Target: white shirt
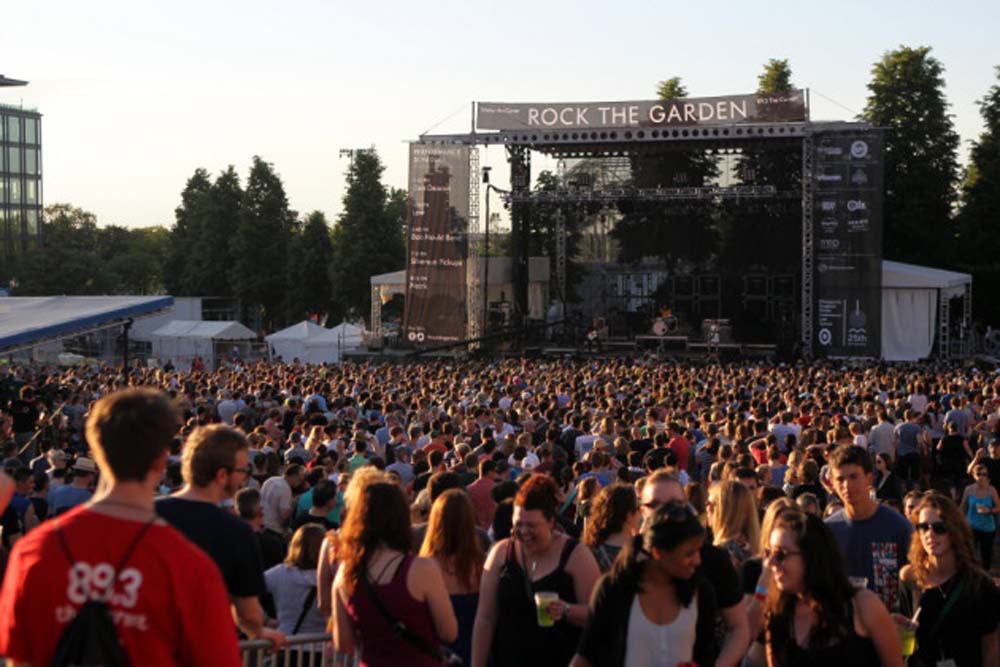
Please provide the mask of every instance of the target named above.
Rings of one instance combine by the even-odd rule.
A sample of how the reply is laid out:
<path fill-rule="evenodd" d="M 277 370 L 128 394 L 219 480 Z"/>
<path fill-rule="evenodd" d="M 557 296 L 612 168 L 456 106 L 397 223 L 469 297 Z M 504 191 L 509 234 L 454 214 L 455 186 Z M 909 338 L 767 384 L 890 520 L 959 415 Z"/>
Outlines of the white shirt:
<path fill-rule="evenodd" d="M 284 533 L 286 521 L 283 517 L 290 516 L 292 505 L 292 489 L 283 477 L 271 477 L 265 481 L 261 487 L 261 505 L 263 512 L 263 526 L 278 533 Z"/>
<path fill-rule="evenodd" d="M 668 625 L 657 625 L 650 621 L 642 610 L 638 594 L 633 599 L 629 614 L 624 667 L 649 667 L 672 666 L 692 661 L 697 619 L 697 595 L 694 596 L 688 607 L 681 607 L 678 616 Z"/>

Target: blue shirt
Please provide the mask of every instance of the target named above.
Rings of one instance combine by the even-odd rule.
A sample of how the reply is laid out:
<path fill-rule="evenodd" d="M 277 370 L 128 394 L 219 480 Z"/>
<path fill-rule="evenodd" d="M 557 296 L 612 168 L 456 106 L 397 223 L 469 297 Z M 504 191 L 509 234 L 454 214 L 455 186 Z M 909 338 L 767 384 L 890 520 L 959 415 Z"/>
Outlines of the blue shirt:
<path fill-rule="evenodd" d="M 51 515 L 56 515 L 83 503 L 87 502 L 93 495 L 92 491 L 71 486 L 72 485 L 63 485 L 52 490 L 49 503 L 49 510 Z"/>

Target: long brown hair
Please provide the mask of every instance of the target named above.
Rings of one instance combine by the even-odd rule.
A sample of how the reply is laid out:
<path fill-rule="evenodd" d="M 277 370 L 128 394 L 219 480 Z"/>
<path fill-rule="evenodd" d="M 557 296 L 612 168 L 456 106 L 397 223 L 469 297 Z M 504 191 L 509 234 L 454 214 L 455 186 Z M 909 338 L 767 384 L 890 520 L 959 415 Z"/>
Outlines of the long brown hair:
<path fill-rule="evenodd" d="M 360 578 L 365 575 L 365 570 L 376 548 L 383 546 L 405 553 L 411 550 L 412 537 L 408 505 L 401 489 L 393 482 L 377 481 L 363 487 L 354 498 L 338 536 L 337 557 L 346 574 L 346 590 L 349 596 Z"/>
<path fill-rule="evenodd" d="M 288 553 L 284 561 L 286 565 L 302 570 L 313 570 L 317 568 L 320 549 L 325 534 L 322 526 L 310 522 L 299 527 L 294 534 L 290 543 Z"/>
<path fill-rule="evenodd" d="M 809 605 L 816 615 L 817 623 L 810 635 L 810 646 L 824 646 L 835 640 L 848 636 L 853 625 L 849 604 L 855 592 L 847 577 L 845 565 L 838 545 L 830 529 L 817 517 L 792 508 L 782 510 L 775 516 L 772 529 L 784 528 L 794 534 L 804 562 L 804 592 L 809 596 Z M 765 608 L 765 626 L 767 630 L 767 642 L 777 665 L 788 665 L 788 648 L 796 641 L 791 631 L 797 597 L 790 593 L 780 591 L 777 586 L 772 586 Z"/>
<path fill-rule="evenodd" d="M 597 546 L 605 542 L 609 536 L 622 530 L 629 516 L 638 511 L 638 504 L 635 490 L 632 486 L 621 484 L 614 484 L 606 487 L 600 491 L 592 503 L 586 526 L 581 539 L 583 543 L 589 546 Z"/>
<path fill-rule="evenodd" d="M 913 517 L 915 523 L 922 509 L 929 508 L 937 510 L 946 527 L 952 549 L 954 553 L 957 573 L 961 576 L 976 573 L 985 576 L 984 572 L 977 562 L 971 528 L 956 504 L 948 497 L 936 492 L 931 492 L 924 495 L 914 510 Z M 920 588 L 926 588 L 931 585 L 928 580 L 930 567 L 928 555 L 922 544 L 919 531 L 914 531 L 908 553 L 909 563 L 907 578 L 915 581 Z"/>
<path fill-rule="evenodd" d="M 436 558 L 444 571 L 454 576 L 470 590 L 477 590 L 485 558 L 476 530 L 476 516 L 474 507 L 465 492 L 459 489 L 450 489 L 437 498 L 433 504 L 426 533 L 420 551 L 421 556 Z"/>

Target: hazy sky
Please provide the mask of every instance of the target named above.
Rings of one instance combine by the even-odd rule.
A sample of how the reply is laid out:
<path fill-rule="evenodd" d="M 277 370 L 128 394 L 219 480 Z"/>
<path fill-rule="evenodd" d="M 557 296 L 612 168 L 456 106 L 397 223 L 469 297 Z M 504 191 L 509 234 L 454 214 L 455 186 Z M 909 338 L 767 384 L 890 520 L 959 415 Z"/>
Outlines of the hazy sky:
<path fill-rule="evenodd" d="M 0 73 L 32 82 L 27 88 L 0 89 L 0 102 L 36 107 L 43 113 L 44 203 L 70 202 L 96 213 L 101 224 L 169 225 L 186 180 L 198 166 L 216 173 L 233 163 L 244 176 L 255 153 L 273 163 L 285 184 L 291 206 L 302 214 L 320 208 L 332 222 L 340 211 L 345 161 L 338 158 L 339 148 L 376 146 L 385 163 L 387 184 L 405 187 L 407 142 L 457 111 L 435 131 L 468 131 L 471 101 L 581 101 L 649 99 L 660 79 L 681 75 L 692 96 L 753 92 L 762 64 L 771 57 L 790 58 L 796 86 L 811 88 L 813 119 L 847 119 L 864 106 L 871 66 L 886 51 L 901 45 L 929 45 L 946 68 L 947 94 L 963 144 L 962 159 L 983 125 L 975 103 L 996 80 L 993 67 L 1000 64 L 1000 2 L 719 2 L 460 2 L 218 1 L 24 1 L 4 3 L 0 16 Z M 483 157 L 502 172 L 502 149 L 493 147 Z"/>

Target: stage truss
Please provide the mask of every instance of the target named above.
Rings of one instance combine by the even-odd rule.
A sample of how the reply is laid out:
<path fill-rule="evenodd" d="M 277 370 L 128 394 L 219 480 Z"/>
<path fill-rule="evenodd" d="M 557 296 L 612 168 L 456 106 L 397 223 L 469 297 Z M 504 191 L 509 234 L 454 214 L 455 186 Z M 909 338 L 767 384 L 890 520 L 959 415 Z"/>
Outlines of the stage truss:
<path fill-rule="evenodd" d="M 476 146 L 504 145 L 511 168 L 511 190 L 503 196 L 510 207 L 512 220 L 511 243 L 514 256 L 514 282 L 527 285 L 527 233 L 515 223 L 519 208 L 535 204 L 587 203 L 592 202 L 608 203 L 626 200 L 671 201 L 716 201 L 724 199 L 802 199 L 801 295 L 801 350 L 808 358 L 813 355 L 814 311 L 814 252 L 813 207 L 814 203 L 813 168 L 813 134 L 874 129 L 869 123 L 835 122 L 764 123 L 668 129 L 605 129 L 585 131 L 504 131 L 461 134 L 421 135 L 421 143 Z M 634 188 L 565 188 L 553 191 L 531 192 L 530 151 L 537 151 L 560 160 L 575 158 L 624 158 L 648 145 L 671 143 L 695 145 L 709 143 L 720 150 L 772 142 L 795 143 L 802 147 L 802 176 L 799 190 L 777 190 L 772 186 L 716 186 L 648 189 Z M 478 152 L 470 160 L 471 173 L 469 182 L 476 181 L 470 192 L 470 233 L 478 234 L 478 156 Z M 482 312 L 482 287 L 475 266 L 469 288 L 470 313 Z M 560 296 L 565 295 L 565 239 L 557 242 L 556 275 Z M 469 339 L 488 334 L 477 314 L 469 317 Z M 472 263 L 480 262 L 478 248 L 469 247 Z M 564 230 L 563 219 L 559 215 L 558 228 Z"/>

